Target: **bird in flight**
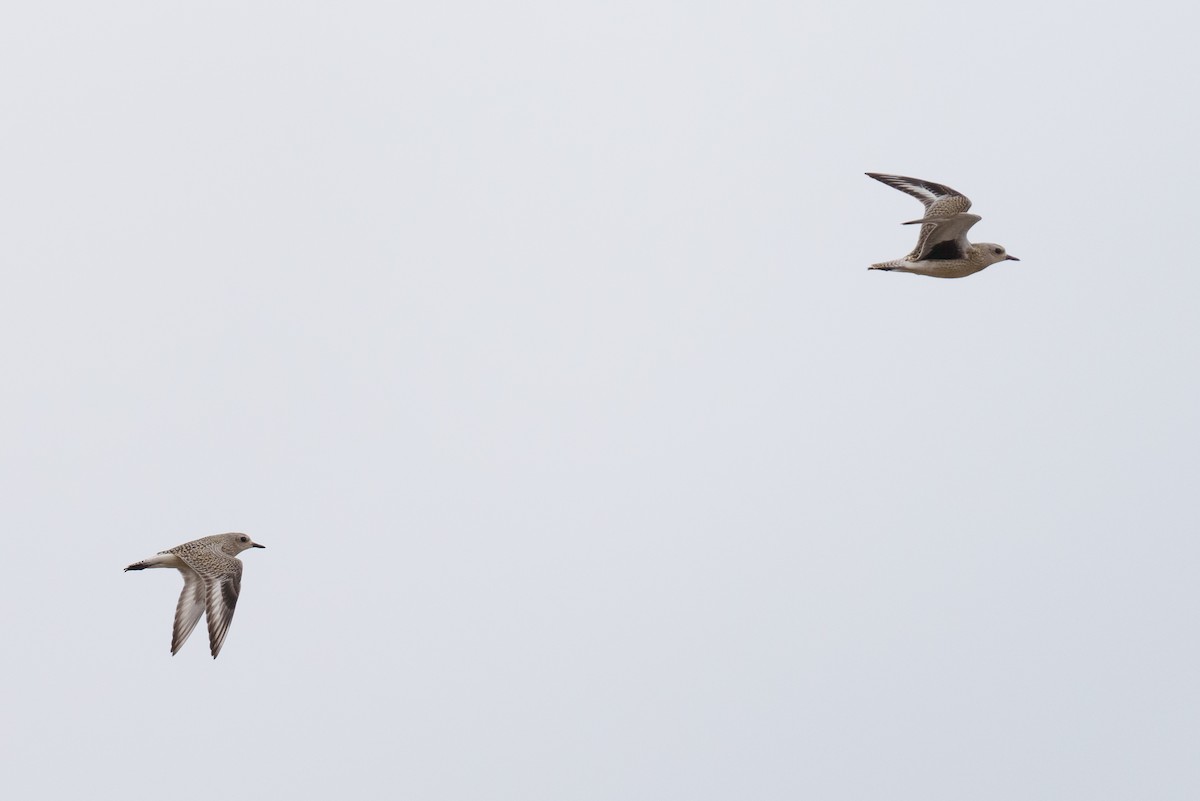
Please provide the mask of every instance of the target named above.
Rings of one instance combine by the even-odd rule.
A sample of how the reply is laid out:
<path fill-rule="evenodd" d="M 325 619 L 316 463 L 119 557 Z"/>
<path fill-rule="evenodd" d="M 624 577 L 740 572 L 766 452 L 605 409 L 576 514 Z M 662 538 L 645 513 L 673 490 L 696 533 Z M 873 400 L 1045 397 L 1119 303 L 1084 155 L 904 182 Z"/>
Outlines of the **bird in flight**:
<path fill-rule="evenodd" d="M 207 619 L 211 654 L 214 659 L 218 656 L 228 631 L 239 595 L 243 564 L 235 555 L 250 548 L 266 548 L 240 533 L 225 533 L 201 538 L 158 553 L 154 556 L 129 565 L 125 571 L 153 568 L 176 568 L 183 574 L 184 586 L 178 602 L 174 621 L 171 654 L 177 653 L 192 632 L 203 613 Z"/>
<path fill-rule="evenodd" d="M 1020 261 L 1008 254 L 1002 246 L 992 243 L 970 243 L 966 237 L 967 231 L 982 218 L 968 212 L 972 202 L 964 195 L 944 185 L 909 177 L 867 172 L 868 176 L 919 199 L 925 207 L 925 217 L 904 223 L 921 225 L 916 247 L 904 258 L 873 264 L 869 269 L 905 272 L 944 278 L 960 278 L 980 271 L 992 264 L 1007 260 Z"/>

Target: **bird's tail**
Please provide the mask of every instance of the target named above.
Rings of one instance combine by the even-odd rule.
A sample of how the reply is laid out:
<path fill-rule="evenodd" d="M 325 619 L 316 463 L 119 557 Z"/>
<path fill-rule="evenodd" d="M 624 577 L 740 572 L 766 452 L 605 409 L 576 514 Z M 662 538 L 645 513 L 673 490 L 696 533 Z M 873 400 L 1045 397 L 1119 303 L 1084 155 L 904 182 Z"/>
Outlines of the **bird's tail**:
<path fill-rule="evenodd" d="M 171 554 L 159 554 L 152 557 L 131 564 L 124 569 L 125 572 L 133 570 L 142 570 L 150 568 L 157 568 L 178 567 L 178 558 Z"/>
<path fill-rule="evenodd" d="M 876 270 L 890 271 L 902 268 L 903 260 L 893 260 L 891 261 L 873 264 L 867 269 Z"/>

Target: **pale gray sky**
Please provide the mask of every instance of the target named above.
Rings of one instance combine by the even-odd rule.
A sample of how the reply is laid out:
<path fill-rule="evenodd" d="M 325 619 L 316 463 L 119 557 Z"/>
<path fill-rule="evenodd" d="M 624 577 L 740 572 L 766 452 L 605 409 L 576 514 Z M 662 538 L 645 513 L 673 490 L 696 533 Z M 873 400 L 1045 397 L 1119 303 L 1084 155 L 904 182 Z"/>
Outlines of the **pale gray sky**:
<path fill-rule="evenodd" d="M 1197 217 L 1196 8 L 1183 2 L 1126 4 L 881 2 L 277 3 L 50 2 L 9 7 L 0 25 L 2 124 L 0 349 L 6 580 L 0 790 L 8 798 L 243 799 L 391 798 L 487 801 L 1193 799 L 1200 795 L 1196 513 L 1200 272 L 1188 243 Z M 242 598 L 221 658 L 212 662 L 201 633 L 170 658 L 170 623 L 181 580 L 169 571 L 122 574 L 122 566 L 189 539 L 232 529 L 268 546 L 246 554 Z M 971 233 L 1022 258 L 955 282 L 866 270 L 911 248 L 919 203 L 862 175 L 868 169 L 943 181 L 970 196 L 983 220 Z"/>

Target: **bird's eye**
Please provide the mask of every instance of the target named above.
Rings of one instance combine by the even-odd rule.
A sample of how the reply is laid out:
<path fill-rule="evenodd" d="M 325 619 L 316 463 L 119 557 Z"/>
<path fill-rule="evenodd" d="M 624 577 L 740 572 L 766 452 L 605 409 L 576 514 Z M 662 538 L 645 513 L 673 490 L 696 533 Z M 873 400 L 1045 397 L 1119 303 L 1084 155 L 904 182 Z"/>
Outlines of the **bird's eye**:
<path fill-rule="evenodd" d="M 997 255 L 1003 253 L 1003 248 L 995 248 L 994 251 Z"/>
<path fill-rule="evenodd" d="M 241 542 L 246 542 L 248 541 L 248 537 L 244 536 L 243 535 L 240 539 Z"/>

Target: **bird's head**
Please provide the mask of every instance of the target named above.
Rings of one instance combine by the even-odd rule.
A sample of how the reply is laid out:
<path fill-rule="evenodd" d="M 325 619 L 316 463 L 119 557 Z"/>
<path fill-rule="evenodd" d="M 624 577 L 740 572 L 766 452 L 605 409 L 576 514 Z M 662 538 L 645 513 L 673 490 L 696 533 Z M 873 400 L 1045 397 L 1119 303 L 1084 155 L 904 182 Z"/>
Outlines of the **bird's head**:
<path fill-rule="evenodd" d="M 265 548 L 265 546 L 253 542 L 248 535 L 241 533 L 228 533 L 221 536 L 223 540 L 222 545 L 222 549 L 228 553 L 236 554 L 251 548 Z"/>
<path fill-rule="evenodd" d="M 985 256 L 988 264 L 992 264 L 1006 260 L 1019 261 L 1019 259 L 1008 254 L 1003 246 L 992 243 L 976 243 L 975 248 Z"/>

